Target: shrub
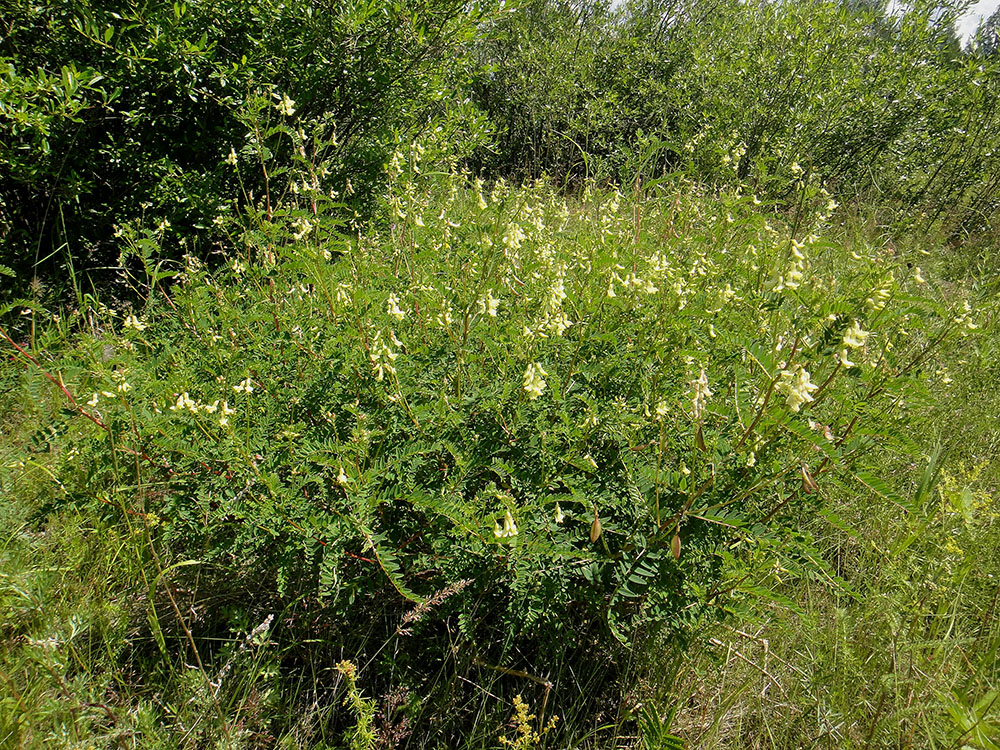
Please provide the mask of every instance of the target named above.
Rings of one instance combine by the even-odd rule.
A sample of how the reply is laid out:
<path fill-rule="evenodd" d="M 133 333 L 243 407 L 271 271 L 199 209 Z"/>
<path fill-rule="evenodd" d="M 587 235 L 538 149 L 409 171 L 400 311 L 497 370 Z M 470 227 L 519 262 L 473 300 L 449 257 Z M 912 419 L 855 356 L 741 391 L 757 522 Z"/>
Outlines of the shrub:
<path fill-rule="evenodd" d="M 72 275 L 105 281 L 118 264 L 116 230 L 133 221 L 168 229 L 158 249 L 167 258 L 193 251 L 203 257 L 226 240 L 214 220 L 258 199 L 279 195 L 293 187 L 291 139 L 275 135 L 274 126 L 302 133 L 316 169 L 311 186 L 365 209 L 398 133 L 420 128 L 445 109 L 444 80 L 479 16 L 454 0 L 402 3 L 258 3 L 154 2 L 122 7 L 97 1 L 32 3 L 13 0 L 4 4 L 5 33 L 0 41 L 0 72 L 5 82 L 0 101 L 0 136 L 5 144 L 0 181 L 0 261 L 21 271 L 22 282 L 40 274 L 62 285 Z M 242 164 L 241 181 L 233 180 L 230 154 Z"/>
<path fill-rule="evenodd" d="M 996 56 L 960 51 L 953 28 L 959 9 L 952 5 L 916 4 L 897 17 L 876 4 L 832 2 L 804 3 L 628 3 L 612 7 L 605 3 L 536 0 L 502 21 L 477 44 L 478 75 L 473 78 L 473 96 L 498 130 L 496 149 L 484 150 L 475 164 L 492 175 L 536 177 L 545 174 L 571 182 L 590 176 L 630 185 L 679 168 L 703 181 L 730 186 L 750 186 L 761 198 L 791 200 L 800 169 L 821 174 L 844 202 L 859 195 L 872 204 L 905 208 L 906 221 L 924 230 L 941 223 L 960 237 L 987 226 L 997 207 L 996 154 L 997 109 Z M 654 158 L 639 158 L 650 144 L 658 144 Z"/>
<path fill-rule="evenodd" d="M 822 192 L 805 187 L 795 228 L 757 212 L 750 197 L 723 196 L 716 212 L 687 182 L 630 197 L 588 188 L 581 203 L 567 202 L 543 183 L 518 189 L 433 171 L 416 150 L 392 156 L 383 228 L 319 242 L 310 231 L 277 248 L 269 242 L 231 254 L 227 267 L 212 271 L 189 255 L 169 291 L 150 278 L 146 308 L 124 315 L 92 301 L 70 325 L 79 342 L 66 360 L 54 363 L 81 418 L 63 418 L 69 441 L 57 474 L 67 501 L 143 520 L 159 543 L 211 565 L 263 605 L 297 600 L 336 630 L 326 637 L 374 657 L 382 640 L 398 643 L 385 668 L 429 669 L 415 654 L 444 635 L 431 622 L 453 616 L 468 668 L 524 668 L 546 681 L 562 653 L 615 655 L 618 645 L 665 631 L 681 637 L 767 591 L 751 584 L 762 569 L 838 582 L 796 522 L 823 509 L 823 497 L 859 486 L 894 499 L 892 488 L 864 467 L 864 456 L 883 441 L 906 441 L 907 405 L 933 398 L 926 368 L 943 339 L 973 329 L 973 312 L 924 295 L 925 286 L 877 248 L 857 247 L 853 259 L 820 237 L 829 208 Z"/>

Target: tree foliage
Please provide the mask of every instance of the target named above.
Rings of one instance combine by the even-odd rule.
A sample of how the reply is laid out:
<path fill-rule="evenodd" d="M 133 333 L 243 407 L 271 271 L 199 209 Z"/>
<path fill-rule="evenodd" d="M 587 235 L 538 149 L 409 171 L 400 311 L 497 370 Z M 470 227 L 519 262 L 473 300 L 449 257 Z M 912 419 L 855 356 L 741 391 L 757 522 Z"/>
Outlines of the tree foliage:
<path fill-rule="evenodd" d="M 445 59 L 452 59 L 474 27 L 476 13 L 457 0 L 294 2 L 268 0 L 252 3 L 167 2 L 109 3 L 96 0 L 5 1 L 0 12 L 4 27 L 0 42 L 0 72 L 4 80 L 0 102 L 0 225 L 4 247 L 0 260 L 31 274 L 53 277 L 52 254 L 65 266 L 76 263 L 78 273 L 116 265 L 119 247 L 115 229 L 135 220 L 150 226 L 167 221 L 176 241 L 204 255 L 221 242 L 212 220 L 264 195 L 287 191 L 291 181 L 273 173 L 289 158 L 289 139 L 275 142 L 262 136 L 276 123 L 311 134 L 322 130 L 324 153 L 309 156 L 323 166 L 319 188 L 342 195 L 349 179 L 359 204 L 373 190 L 398 132 L 420 125 L 441 108 Z M 233 148 L 249 166 L 236 183 L 225 160 Z"/>

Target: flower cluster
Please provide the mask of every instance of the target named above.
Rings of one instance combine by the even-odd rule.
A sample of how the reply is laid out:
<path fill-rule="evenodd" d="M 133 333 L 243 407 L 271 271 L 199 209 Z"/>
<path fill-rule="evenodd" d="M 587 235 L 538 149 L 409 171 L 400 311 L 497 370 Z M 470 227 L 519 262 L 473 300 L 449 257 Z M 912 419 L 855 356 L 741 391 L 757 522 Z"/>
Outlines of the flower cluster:
<path fill-rule="evenodd" d="M 238 393 L 244 393 L 248 395 L 252 393 L 254 389 L 251 379 L 247 377 L 237 385 L 233 387 L 233 390 Z"/>
<path fill-rule="evenodd" d="M 780 275 L 775 286 L 775 291 L 780 292 L 787 289 L 792 290 L 799 288 L 804 280 L 805 261 L 806 257 L 803 251 L 804 244 L 792 238 L 791 243 L 790 263 L 784 273 Z"/>
<path fill-rule="evenodd" d="M 873 312 L 880 312 L 886 307 L 892 294 L 893 282 L 892 274 L 890 273 L 889 278 L 887 282 L 874 291 L 871 296 L 866 299 L 866 306 Z"/>
<path fill-rule="evenodd" d="M 710 390 L 708 380 L 704 368 L 702 368 L 699 377 L 691 382 L 693 391 L 692 400 L 692 413 L 695 421 L 701 421 L 706 403 L 707 399 L 715 394 Z M 657 414 L 661 410 L 657 406 Z"/>
<path fill-rule="evenodd" d="M 236 412 L 228 406 L 228 401 L 217 399 L 211 404 L 202 403 L 190 397 L 188 392 L 185 391 L 178 395 L 175 403 L 170 407 L 170 411 L 178 412 L 181 411 L 187 411 L 196 415 L 200 413 L 211 414 L 219 413 L 219 427 L 227 427 L 229 423 L 228 417 Z"/>
<path fill-rule="evenodd" d="M 141 332 L 147 329 L 147 325 L 140 320 L 135 315 L 131 314 L 124 319 L 123 324 L 124 328 Z"/>
<path fill-rule="evenodd" d="M 273 106 L 283 115 L 291 117 L 296 112 L 294 107 L 295 103 L 287 94 L 282 94 L 278 99 L 278 103 Z"/>
<path fill-rule="evenodd" d="M 382 381 L 386 372 L 394 375 L 396 371 L 394 363 L 398 355 L 383 338 L 380 331 L 376 331 L 371 343 L 369 355 L 377 380 Z M 396 338 L 394 332 L 390 331 L 389 336 L 391 342 L 397 347 L 401 346 L 401 342 Z"/>
<path fill-rule="evenodd" d="M 535 338 L 546 338 L 550 335 L 555 336 L 561 336 L 572 323 L 563 310 L 562 305 L 567 296 L 565 289 L 565 269 L 560 268 L 548 291 L 544 304 L 542 317 L 534 327 L 524 326 L 524 334 L 529 340 Z"/>
<path fill-rule="evenodd" d="M 529 398 L 533 400 L 541 396 L 545 389 L 546 385 L 544 378 L 547 374 L 539 363 L 532 363 L 528 365 L 523 377 L 523 388 L 529 394 Z"/>
<path fill-rule="evenodd" d="M 976 330 L 979 326 L 972 319 L 972 308 L 968 301 L 964 301 L 962 311 L 955 319 L 955 323 L 962 328 L 968 331 Z"/>
<path fill-rule="evenodd" d="M 837 361 L 844 367 L 854 367 L 856 364 L 849 361 L 849 348 L 860 348 L 864 346 L 870 333 L 862 330 L 858 321 L 853 320 L 851 325 L 845 333 L 843 340 L 843 346 L 838 352 L 836 356 Z"/>
<path fill-rule="evenodd" d="M 485 314 L 495 318 L 498 313 L 499 299 L 493 296 L 492 290 L 488 290 L 486 294 L 477 300 L 479 315 Z"/>
<path fill-rule="evenodd" d="M 400 321 L 405 317 L 405 313 L 399 306 L 399 298 L 394 294 L 390 294 L 387 300 L 387 314 L 394 318 L 396 321 Z"/>
<path fill-rule="evenodd" d="M 511 513 L 508 509 L 505 513 L 503 526 L 501 527 L 499 521 L 495 522 L 494 532 L 494 536 L 498 538 L 511 538 L 518 535 L 518 529 Z"/>
<path fill-rule="evenodd" d="M 811 380 L 809 372 L 800 365 L 792 370 L 782 370 L 777 387 L 787 396 L 787 407 L 794 412 L 799 412 L 802 406 L 813 401 L 813 393 L 819 388 Z"/>

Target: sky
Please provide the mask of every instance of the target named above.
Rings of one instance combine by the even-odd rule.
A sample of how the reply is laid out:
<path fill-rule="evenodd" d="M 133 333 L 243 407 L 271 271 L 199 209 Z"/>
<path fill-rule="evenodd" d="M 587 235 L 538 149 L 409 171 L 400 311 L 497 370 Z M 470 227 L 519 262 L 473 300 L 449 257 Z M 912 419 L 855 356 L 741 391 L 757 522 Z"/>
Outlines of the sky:
<path fill-rule="evenodd" d="M 1000 4 L 1000 0 L 980 0 L 971 7 L 967 13 L 958 23 L 958 32 L 963 41 L 967 41 L 975 31 L 980 21 L 990 16 Z"/>

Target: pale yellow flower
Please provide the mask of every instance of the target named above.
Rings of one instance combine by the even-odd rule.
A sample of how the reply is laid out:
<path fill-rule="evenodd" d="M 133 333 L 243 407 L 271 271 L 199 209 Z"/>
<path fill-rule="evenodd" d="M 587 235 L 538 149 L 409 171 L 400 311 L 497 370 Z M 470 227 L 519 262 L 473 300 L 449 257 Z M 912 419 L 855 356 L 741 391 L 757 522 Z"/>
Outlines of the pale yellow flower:
<path fill-rule="evenodd" d="M 710 390 L 707 377 L 704 368 L 702 368 L 699 377 L 691 383 L 693 390 L 692 400 L 693 414 L 695 420 L 700 420 L 702 416 L 705 405 L 708 398 L 715 394 Z"/>
<path fill-rule="evenodd" d="M 286 116 L 292 116 L 295 112 L 294 106 L 295 102 L 285 94 L 282 94 L 278 103 L 273 106 L 282 114 Z"/>
<path fill-rule="evenodd" d="M 529 398 L 533 400 L 541 396 L 545 389 L 546 385 L 544 378 L 547 374 L 539 363 L 531 363 L 528 366 L 523 377 L 523 388 L 529 394 Z"/>
<path fill-rule="evenodd" d="M 229 425 L 229 421 L 228 417 L 235 414 L 235 410 L 229 407 L 227 401 L 223 401 L 221 405 L 221 413 L 219 419 L 219 423 L 220 427 L 225 427 Z"/>
<path fill-rule="evenodd" d="M 842 366 L 846 368 L 850 368 L 856 366 L 853 362 L 849 361 L 849 351 L 847 347 L 845 347 L 835 354 L 835 357 Z"/>
<path fill-rule="evenodd" d="M 194 400 L 190 398 L 188 392 L 183 392 L 178 397 L 174 405 L 170 407 L 170 411 L 179 411 L 188 410 L 193 412 L 193 413 L 197 411 L 197 404 Z"/>
<path fill-rule="evenodd" d="M 486 307 L 486 312 L 491 317 L 497 317 L 498 311 L 499 299 L 494 297 L 491 290 L 487 292 Z"/>
<path fill-rule="evenodd" d="M 125 319 L 123 323 L 124 327 L 132 329 L 138 332 L 146 330 L 147 325 L 141 321 L 134 315 L 130 314 Z"/>
<path fill-rule="evenodd" d="M 791 411 L 799 412 L 802 405 L 814 401 L 812 394 L 819 387 L 812 383 L 810 373 L 799 365 L 795 371 L 782 371 L 779 387 L 787 396 L 787 406 Z"/>
<path fill-rule="evenodd" d="M 867 339 L 870 333 L 862 330 L 858 321 L 853 320 L 851 325 L 845 333 L 843 341 L 846 347 L 859 348 L 864 346 Z"/>
<path fill-rule="evenodd" d="M 511 513 L 508 509 L 505 514 L 503 527 L 501 528 L 499 522 L 495 522 L 494 535 L 498 538 L 511 538 L 518 535 L 518 529 Z"/>
<path fill-rule="evenodd" d="M 387 301 L 387 313 L 398 321 L 402 320 L 405 316 L 405 312 L 399 307 L 399 300 L 395 294 L 390 294 Z"/>

